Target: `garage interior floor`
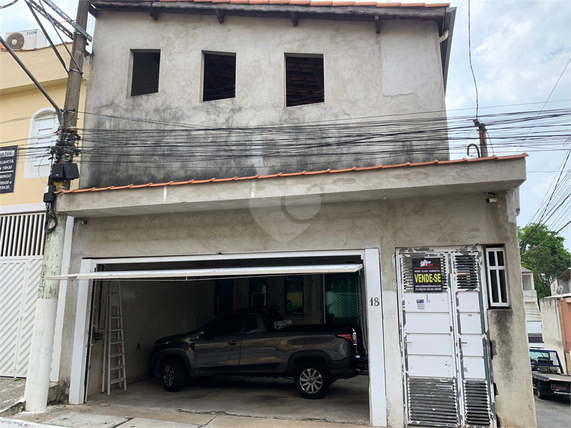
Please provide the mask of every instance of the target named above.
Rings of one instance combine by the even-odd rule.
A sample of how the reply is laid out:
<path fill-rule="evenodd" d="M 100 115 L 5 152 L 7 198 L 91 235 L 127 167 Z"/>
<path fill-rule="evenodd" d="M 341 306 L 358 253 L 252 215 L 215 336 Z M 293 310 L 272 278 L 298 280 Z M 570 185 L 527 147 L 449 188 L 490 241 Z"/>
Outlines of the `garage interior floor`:
<path fill-rule="evenodd" d="M 159 379 L 151 379 L 128 385 L 127 390 L 112 390 L 111 395 L 101 394 L 92 395 L 88 399 L 88 405 L 103 405 L 107 403 L 112 405 L 171 410 L 199 414 L 222 414 L 236 416 L 269 417 L 277 419 L 296 420 L 311 420 L 344 423 L 351 423 L 368 425 L 369 417 L 368 388 L 368 376 L 360 376 L 350 379 L 341 379 L 332 384 L 325 398 L 318 400 L 310 400 L 301 398 L 295 388 L 292 380 L 285 379 L 234 377 L 225 376 L 208 379 L 191 380 L 180 392 L 170 393 L 164 390 Z"/>

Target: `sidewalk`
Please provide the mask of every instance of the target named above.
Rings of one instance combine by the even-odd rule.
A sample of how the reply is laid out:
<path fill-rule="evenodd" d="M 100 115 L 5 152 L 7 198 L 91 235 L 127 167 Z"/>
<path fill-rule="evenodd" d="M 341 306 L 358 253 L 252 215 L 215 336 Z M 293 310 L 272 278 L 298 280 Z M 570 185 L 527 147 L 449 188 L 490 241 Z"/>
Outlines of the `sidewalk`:
<path fill-rule="evenodd" d="M 127 391 L 115 390 L 111 396 L 104 394 L 94 394 L 84 405 L 52 405 L 43 413 L 21 413 L 0 415 L 0 427 L 37 428 L 41 427 L 108 428 L 306 428 L 362 428 L 368 425 L 368 380 L 365 376 L 341 380 L 333 386 L 325 400 L 302 400 L 289 380 L 268 378 L 242 378 L 224 377 L 195 382 L 176 394 L 165 392 L 159 380 L 151 379 L 131 384 Z M 25 381 L 15 382 L 11 379 L 6 381 L 6 387 L 21 387 L 11 395 L 22 400 Z"/>
<path fill-rule="evenodd" d="M 24 397 L 25 383 L 25 379 L 6 377 L 0 377 L 0 415 L 5 411 L 9 409 L 19 403 L 23 402 Z"/>
<path fill-rule="evenodd" d="M 79 406 L 63 405 L 50 407 L 47 412 L 39 414 L 22 413 L 6 418 L 0 418 L 0 427 L 19 428 L 54 428 L 58 427 L 89 428 L 251 428 L 363 428 L 363 425 L 292 419 L 281 419 L 240 416 L 234 416 L 223 414 L 200 414 L 161 409 L 145 409 L 122 406 L 109 405 L 104 408 L 87 404 Z"/>

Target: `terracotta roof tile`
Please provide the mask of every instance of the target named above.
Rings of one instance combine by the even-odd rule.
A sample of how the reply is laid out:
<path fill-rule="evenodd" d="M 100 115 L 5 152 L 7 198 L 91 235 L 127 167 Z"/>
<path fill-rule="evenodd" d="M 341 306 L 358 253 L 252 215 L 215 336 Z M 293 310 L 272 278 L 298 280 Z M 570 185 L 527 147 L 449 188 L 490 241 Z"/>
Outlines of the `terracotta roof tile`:
<path fill-rule="evenodd" d="M 149 187 L 161 187 L 196 184 L 215 183 L 234 181 L 238 181 L 287 177 L 328 174 L 345 173 L 357 171 L 364 171 L 410 167 L 417 167 L 433 165 L 442 165 L 481 162 L 494 161 L 500 161 L 526 158 L 528 154 L 525 153 L 518 155 L 497 157 L 496 155 L 489 157 L 481 158 L 450 160 L 441 161 L 437 160 L 425 162 L 412 163 L 408 162 L 402 164 L 390 165 L 386 165 L 380 164 L 375 166 L 363 167 L 356 167 L 333 170 L 329 168 L 325 170 L 311 171 L 305 171 L 289 173 L 281 173 L 240 177 L 236 176 L 229 178 L 215 178 L 200 180 L 192 180 L 177 182 L 151 183 L 136 185 L 132 184 L 123 186 L 112 186 L 101 188 L 95 188 L 79 189 L 60 191 L 55 193 L 78 193 L 108 191 Z"/>
<path fill-rule="evenodd" d="M 341 1 L 337 2 L 329 0 L 160 0 L 160 2 L 166 3 L 170 2 L 205 3 L 223 3 L 240 4 L 261 5 L 265 4 L 280 5 L 286 4 L 293 5 L 302 5 L 314 7 L 344 7 L 351 6 L 364 7 L 368 6 L 384 8 L 397 7 L 424 7 L 428 8 L 443 7 L 449 7 L 450 3 L 437 3 L 433 4 L 419 3 L 382 2 L 378 1 Z"/>

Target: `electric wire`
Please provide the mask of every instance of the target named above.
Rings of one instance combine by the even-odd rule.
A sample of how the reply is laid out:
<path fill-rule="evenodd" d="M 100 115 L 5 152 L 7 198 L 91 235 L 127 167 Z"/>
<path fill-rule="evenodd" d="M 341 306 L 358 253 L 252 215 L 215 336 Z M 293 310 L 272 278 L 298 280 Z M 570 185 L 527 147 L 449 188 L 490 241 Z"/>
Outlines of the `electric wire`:
<path fill-rule="evenodd" d="M 571 61 L 571 56 L 556 82 L 551 91 L 538 115 L 539 116 L 543 110 L 543 109 L 551 97 L 557 86 L 564 74 Z M 535 124 L 535 120 L 534 122 L 529 129 L 528 132 L 529 133 Z M 522 142 L 522 144 L 524 143 L 527 138 L 527 133 Z M 519 150 L 519 146 L 515 151 Z"/>
<path fill-rule="evenodd" d="M 14 5 L 20 0 L 13 0 L 13 1 L 9 3 L 4 5 L 0 5 L 0 9 L 4 9 Z"/>

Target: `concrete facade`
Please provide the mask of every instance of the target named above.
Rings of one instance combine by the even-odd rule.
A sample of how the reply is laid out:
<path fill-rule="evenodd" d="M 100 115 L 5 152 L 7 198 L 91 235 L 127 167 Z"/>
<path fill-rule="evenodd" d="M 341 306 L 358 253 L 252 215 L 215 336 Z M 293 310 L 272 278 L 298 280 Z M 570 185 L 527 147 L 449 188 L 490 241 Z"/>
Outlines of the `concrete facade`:
<path fill-rule="evenodd" d="M 273 229 L 265 230 L 264 221 L 272 222 L 272 208 L 266 208 L 267 217 L 257 217 L 245 209 L 163 214 L 90 217 L 76 223 L 74 231 L 74 255 L 71 265 L 71 272 L 79 272 L 81 260 L 86 258 L 137 257 L 143 256 L 265 252 L 373 248 L 380 248 L 385 354 L 386 365 L 392 369 L 386 371 L 388 426 L 403 426 L 403 402 L 398 299 L 395 287 L 396 275 L 394 263 L 395 249 L 403 247 L 429 247 L 489 244 L 505 244 L 511 308 L 488 310 L 490 339 L 494 344 L 495 353 L 492 360 L 494 382 L 497 388 L 496 411 L 503 427 L 527 426 L 535 419 L 528 365 L 524 310 L 519 258 L 516 241 L 516 223 L 508 221 L 518 208 L 507 202 L 505 192 L 498 193 L 498 205 L 486 203 L 486 192 L 476 192 L 401 199 L 392 199 L 335 204 L 321 204 L 314 216 L 309 219 L 307 229 L 292 239 L 283 226 L 281 236 Z M 77 298 L 75 287 L 68 289 L 67 318 L 74 319 Z M 71 368 L 71 343 L 66 343 L 62 352 L 62 367 Z M 73 334 L 73 324 L 66 324 L 64 335 Z M 85 194 L 65 196 L 70 201 Z M 126 196 L 132 190 L 124 190 Z"/>
<path fill-rule="evenodd" d="M 174 257 L 258 257 L 280 254 L 280 260 L 321 252 L 323 257 L 360 253 L 362 258 L 366 297 L 381 303 L 362 308 L 370 356 L 369 391 L 372 426 L 404 426 L 406 422 L 404 351 L 401 340 L 403 321 L 395 259 L 398 249 L 476 248 L 481 258 L 485 245 L 503 246 L 509 307 L 487 308 L 487 334 L 481 347 L 491 348 L 492 407 L 501 427 L 533 426 L 535 421 L 525 326 L 525 315 L 517 235 L 517 189 L 525 179 L 525 162 L 522 156 L 450 162 L 445 135 L 430 134 L 429 138 L 379 139 L 376 147 L 391 147 L 359 157 L 348 147 L 345 156 L 332 156 L 325 147 L 306 156 L 273 157 L 268 149 L 267 133 L 251 131 L 255 126 L 346 121 L 350 119 L 394 115 L 387 132 L 400 132 L 417 113 L 436 119 L 444 117 L 444 67 L 441 45 L 451 34 L 443 31 L 447 7 L 437 6 L 429 16 L 423 6 L 374 12 L 387 19 L 376 19 L 371 9 L 349 8 L 341 19 L 332 19 L 336 9 L 329 6 L 330 19 L 309 18 L 293 24 L 286 6 L 220 6 L 231 15 L 216 21 L 215 6 L 188 2 L 156 2 L 166 14 L 139 10 L 135 1 L 115 7 L 92 1 L 97 12 L 92 74 L 88 87 L 86 128 L 101 131 L 100 135 L 85 133 L 81 189 L 58 195 L 58 210 L 75 217 L 63 336 L 74 339 L 62 343 L 60 382 L 76 403 L 84 402 L 81 390 L 88 364 L 86 348 L 92 340 L 90 296 L 98 281 L 78 279 L 76 274 L 89 274 L 119 258 L 129 262 L 144 257 L 142 269 L 165 269 Z M 124 283 L 126 323 L 132 323 L 126 347 L 132 362 L 131 382 L 143 377 L 144 361 L 153 337 L 198 324 L 211 314 L 214 290 L 212 279 L 193 288 L 182 280 L 170 284 L 154 278 L 144 283 Z M 191 162 L 171 157 L 168 146 L 160 153 L 152 152 L 136 131 L 142 127 L 158 132 L 173 124 L 214 129 L 201 140 L 205 145 L 216 141 L 219 157 L 233 148 L 232 142 L 241 144 L 241 155 L 218 160 L 198 155 Z M 323 54 L 325 102 L 285 108 L 285 53 Z M 201 103 L 203 51 L 236 53 L 236 98 Z M 152 94 L 129 97 L 130 57 L 132 50 L 161 50 L 159 91 Z M 291 148 L 315 136 L 310 126 L 286 133 Z M 308 322 L 323 322 L 314 315 L 319 302 L 313 281 Z M 91 366 L 89 394 L 99 389 L 97 362 Z M 239 127 L 248 127 L 251 143 L 239 138 Z M 101 344 L 92 346 L 92 361 L 100 361 Z M 191 152 L 198 146 L 187 132 L 186 151 Z M 245 287 L 240 287 L 235 299 L 246 302 Z M 338 127 L 323 142 L 339 140 Z M 331 168 L 375 166 L 369 169 L 327 170 Z M 227 129 L 224 141 L 218 141 L 218 127 Z M 269 284 L 274 297 L 282 293 L 277 284 Z M 203 178 L 206 182 L 168 183 Z M 257 176 L 292 171 L 291 175 Z M 175 13 L 176 8 L 187 8 L 188 14 Z M 486 202 L 492 192 L 498 202 Z M 115 188 L 135 183 L 143 186 Z"/>
<path fill-rule="evenodd" d="M 90 80 L 87 101 L 91 115 L 86 117 L 86 128 L 122 131 L 118 134 L 84 139 L 84 162 L 101 162 L 97 168 L 84 169 L 80 182 L 81 188 L 223 177 L 227 177 L 321 169 L 449 159 L 446 135 L 434 135 L 428 142 L 423 138 L 401 141 L 390 134 L 405 131 L 407 127 L 394 122 L 405 118 L 445 118 L 444 89 L 438 24 L 434 21 L 407 20 L 383 22 L 382 35 L 376 34 L 374 25 L 358 22 L 306 19 L 295 28 L 290 19 L 231 16 L 221 25 L 211 16 L 164 14 L 155 22 L 145 13 L 118 13 L 103 11 L 98 13 L 93 52 L 93 76 Z M 285 156 L 276 156 L 274 136 L 262 129 L 246 132 L 234 128 L 345 121 L 353 117 L 383 117 L 389 124 L 374 132 L 380 146 L 388 146 L 382 152 L 365 156 L 355 154 L 368 148 L 357 139 L 336 126 L 320 132 L 324 142 L 338 142 L 341 134 L 350 145 L 335 149 L 345 152 L 342 157 L 331 155 L 332 148 L 314 149 L 311 156 L 300 156 L 290 152 Z M 291 107 L 285 107 L 285 53 L 323 54 L 325 102 Z M 203 52 L 227 52 L 236 54 L 236 98 L 202 102 Z M 158 93 L 129 97 L 131 50 L 161 50 L 161 63 Z M 158 154 L 149 149 L 145 137 L 135 132 L 126 136 L 124 131 L 142 128 L 159 130 L 177 129 L 231 128 L 220 135 L 211 131 L 212 136 L 186 133 Z M 287 132 L 290 147 L 316 136 L 313 128 L 295 126 Z M 202 146 L 215 143 L 217 154 L 238 148 L 241 153 L 230 162 L 214 159 L 203 153 Z M 176 149 L 176 144 L 184 144 L 186 153 L 198 152 L 185 162 L 184 154 Z M 102 151 L 103 138 L 122 141 Z M 137 154 L 135 165 L 130 160 Z"/>

